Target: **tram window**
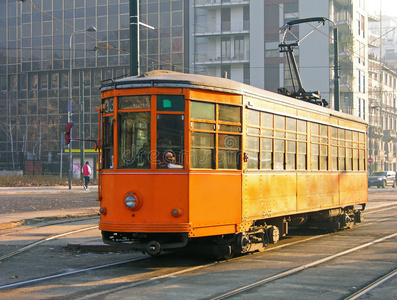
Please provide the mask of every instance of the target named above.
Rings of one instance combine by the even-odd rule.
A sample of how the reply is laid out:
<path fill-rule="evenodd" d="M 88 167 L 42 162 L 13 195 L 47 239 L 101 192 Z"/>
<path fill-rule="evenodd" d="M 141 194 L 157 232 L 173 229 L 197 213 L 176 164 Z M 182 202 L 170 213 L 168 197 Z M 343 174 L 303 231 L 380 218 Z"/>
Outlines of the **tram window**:
<path fill-rule="evenodd" d="M 260 135 L 260 130 L 259 128 L 247 127 L 247 134 L 254 135 Z"/>
<path fill-rule="evenodd" d="M 365 170 L 365 151 L 363 150 L 359 150 L 359 170 L 361 171 Z"/>
<path fill-rule="evenodd" d="M 320 170 L 327 170 L 328 168 L 327 160 L 328 156 L 328 146 L 326 145 L 320 145 Z"/>
<path fill-rule="evenodd" d="M 312 144 L 311 147 L 311 169 L 314 170 L 319 170 L 319 145 L 317 144 Z"/>
<path fill-rule="evenodd" d="M 240 169 L 240 154 L 241 136 L 237 135 L 218 134 L 218 169 Z"/>
<path fill-rule="evenodd" d="M 307 165 L 306 161 L 307 155 L 307 144 L 303 142 L 298 142 L 298 146 L 297 165 L 297 169 L 299 170 L 303 170 L 307 169 Z"/>
<path fill-rule="evenodd" d="M 358 171 L 359 169 L 359 150 L 357 149 L 353 149 L 353 169 L 354 171 Z"/>
<path fill-rule="evenodd" d="M 284 169 L 285 161 L 285 141 L 276 139 L 275 141 L 274 154 L 274 169 L 277 170 L 282 170 Z"/>
<path fill-rule="evenodd" d="M 358 147 L 358 140 L 359 142 L 358 132 L 353 132 L 353 147 Z"/>
<path fill-rule="evenodd" d="M 348 130 L 346 132 L 346 137 L 347 143 L 346 141 L 346 146 L 352 147 L 352 141 L 351 143 L 352 139 L 352 131 Z"/>
<path fill-rule="evenodd" d="M 338 135 L 339 141 L 339 145 L 344 146 L 345 144 L 345 130 L 343 129 L 338 129 Z"/>
<path fill-rule="evenodd" d="M 314 135 L 318 136 L 319 134 L 319 124 L 315 123 L 312 123 L 311 126 L 311 134 Z"/>
<path fill-rule="evenodd" d="M 287 141 L 287 154 L 286 169 L 289 170 L 295 170 L 296 168 L 296 142 L 294 141 Z"/>
<path fill-rule="evenodd" d="M 255 137 L 249 136 L 247 138 L 247 145 L 248 161 L 247 165 L 248 169 L 258 169 L 259 167 L 259 141 L 260 141 L 259 137 Z"/>
<path fill-rule="evenodd" d="M 272 137 L 273 135 L 273 130 L 263 129 L 262 130 L 262 134 L 260 135 L 265 136 Z"/>
<path fill-rule="evenodd" d="M 346 170 L 345 159 L 345 148 L 339 147 L 339 152 L 338 150 L 339 158 L 339 170 L 344 170 L 342 171 Z"/>
<path fill-rule="evenodd" d="M 157 114 L 157 168 L 179 168 L 183 167 L 184 159 L 183 160 L 184 150 L 184 115 L 166 114 Z M 172 153 L 172 161 L 167 159 L 167 153 Z"/>
<path fill-rule="evenodd" d="M 219 131 L 232 132 L 241 132 L 241 126 L 229 125 L 225 125 L 221 124 L 220 126 L 219 124 Z"/>
<path fill-rule="evenodd" d="M 247 112 L 247 124 L 251 126 L 258 127 L 260 126 L 260 121 L 259 116 L 260 118 L 260 113 L 257 111 L 250 109 L 248 109 Z"/>
<path fill-rule="evenodd" d="M 150 108 L 150 96 L 148 95 L 135 95 L 133 96 L 122 96 L 118 97 L 118 108 L 121 109 L 137 109 Z"/>
<path fill-rule="evenodd" d="M 113 168 L 113 125 L 114 123 L 113 116 L 108 116 L 110 117 L 104 117 L 103 120 L 103 167 L 104 169 L 108 169 Z"/>
<path fill-rule="evenodd" d="M 261 114 L 262 127 L 271 128 L 273 128 L 273 121 L 274 115 L 269 113 L 263 112 Z"/>
<path fill-rule="evenodd" d="M 150 112 L 129 112 L 127 113 L 121 113 L 119 119 L 119 155 L 118 168 L 139 168 L 150 169 Z"/>
<path fill-rule="evenodd" d="M 275 115 L 275 129 L 276 129 L 275 133 L 275 137 L 279 137 L 284 138 L 285 136 L 285 117 Z"/>
<path fill-rule="evenodd" d="M 332 143 L 333 145 L 337 145 L 338 143 L 338 129 L 334 127 L 332 127 L 331 131 L 332 139 Z"/>
<path fill-rule="evenodd" d="M 272 169 L 273 162 L 272 158 L 273 146 L 273 140 L 270 138 L 262 138 L 261 140 L 262 144 L 261 149 L 261 169 L 264 169 L 268 170 Z"/>
<path fill-rule="evenodd" d="M 184 96 L 178 95 L 157 95 L 157 110 L 160 111 L 174 111 L 183 112 L 184 110 Z"/>
<path fill-rule="evenodd" d="M 352 150 L 351 148 L 347 148 L 346 151 L 346 170 L 351 171 L 352 169 Z"/>
<path fill-rule="evenodd" d="M 297 120 L 292 118 L 287 118 L 287 131 L 289 131 L 296 132 L 297 130 Z"/>
<path fill-rule="evenodd" d="M 320 143 L 327 144 L 328 144 L 328 129 L 326 125 L 320 125 Z"/>
<path fill-rule="evenodd" d="M 215 134 L 209 133 L 203 133 L 195 132 L 191 134 L 191 164 L 192 168 L 200 168 L 215 169 Z"/>
<path fill-rule="evenodd" d="M 219 114 L 218 116 L 220 121 L 228 122 L 241 123 L 241 120 L 240 107 L 219 104 L 218 111 L 219 109 Z"/>
<path fill-rule="evenodd" d="M 212 123 L 206 123 L 196 122 L 192 122 L 192 128 L 197 129 L 195 130 L 199 130 L 214 131 L 215 129 L 215 125 Z"/>
<path fill-rule="evenodd" d="M 364 148 L 363 142 L 364 144 L 365 140 L 365 134 L 363 133 L 359 133 L 359 143 L 363 144 L 359 146 L 361 147 L 359 148 Z"/>
<path fill-rule="evenodd" d="M 211 103 L 197 102 L 192 101 L 191 104 L 191 118 L 194 119 L 198 119 L 215 121 L 215 104 Z"/>
<path fill-rule="evenodd" d="M 301 133 L 307 133 L 307 123 L 306 121 L 298 120 L 298 132 Z"/>
<path fill-rule="evenodd" d="M 276 115 L 275 118 L 275 129 L 284 130 L 285 130 L 285 117 L 279 116 Z"/>
<path fill-rule="evenodd" d="M 331 151 L 332 153 L 332 166 L 331 166 L 334 171 L 338 170 L 338 147 L 332 147 Z"/>

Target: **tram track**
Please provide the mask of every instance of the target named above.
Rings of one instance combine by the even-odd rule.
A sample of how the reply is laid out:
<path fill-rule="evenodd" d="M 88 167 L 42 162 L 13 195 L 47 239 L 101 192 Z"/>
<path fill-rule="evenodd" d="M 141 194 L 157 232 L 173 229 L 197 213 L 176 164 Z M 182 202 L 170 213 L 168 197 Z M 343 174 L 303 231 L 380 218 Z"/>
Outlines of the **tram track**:
<path fill-rule="evenodd" d="M 264 278 L 245 287 L 241 287 L 239 291 L 232 291 L 235 293 L 242 292 L 260 285 L 268 283 L 313 267 L 339 257 L 370 246 L 395 237 L 397 233 L 395 233 L 363 244 L 352 249 L 346 250 L 341 252 L 313 262 L 299 266 L 268 278 Z M 155 275 L 146 279 L 127 284 L 122 284 L 112 289 L 108 289 L 105 291 L 97 291 L 90 295 L 87 295 L 87 299 L 102 296 L 112 292 L 116 292 L 133 287 L 143 286 L 158 281 L 156 280 L 171 278 L 184 274 L 213 266 L 220 263 L 231 262 L 237 260 L 244 259 L 245 255 L 226 261 L 215 261 L 201 265 L 190 267 L 180 269 L 180 270 L 160 275 Z M 107 264 L 60 273 L 10 284 L 0 286 L 0 290 L 12 290 L 23 286 L 27 286 L 38 283 L 43 283 L 58 278 L 80 274 L 87 272 L 99 270 L 105 270 L 114 267 L 145 260 L 150 260 L 152 257 L 143 257 Z M 309 237 L 298 241 L 279 245 L 275 245 L 263 251 L 264 252 L 271 251 L 307 242 L 334 234 L 332 233 L 327 233 Z M 391 218 L 382 218 L 365 224 L 361 224 L 357 227 L 367 226 L 376 223 L 386 221 Z M 225 293 L 210 299 L 225 299 L 235 294 Z M 41 243 L 64 236 L 66 233 L 44 239 Z M 94 227 L 86 228 L 86 230 L 96 229 Z M 28 250 L 36 245 L 35 244 L 23 251 Z M 260 256 L 261 252 L 252 254 Z"/>
<path fill-rule="evenodd" d="M 385 241 L 392 238 L 397 237 L 397 232 L 378 239 L 367 242 L 355 247 L 337 253 L 320 259 L 307 264 L 302 265 L 285 271 L 273 276 L 263 278 L 255 282 L 238 288 L 230 291 L 209 299 L 210 300 L 218 300 L 225 299 L 241 294 L 250 290 L 266 284 L 298 273 L 302 271 L 319 265 L 340 257 L 363 249 L 371 246 Z"/>
<path fill-rule="evenodd" d="M 345 300 L 354 300 L 365 295 L 369 292 L 378 287 L 392 278 L 397 275 L 397 268 L 396 268 L 378 279 L 372 282 L 355 293 L 344 299 Z"/>
<path fill-rule="evenodd" d="M 10 258 L 14 256 L 22 253 L 34 247 L 49 241 L 70 235 L 83 232 L 86 231 L 96 229 L 98 228 L 97 224 L 96 226 L 92 226 L 85 228 L 80 229 L 66 232 L 58 234 L 42 239 L 36 241 L 18 249 L 7 254 L 0 256 L 0 261 Z"/>

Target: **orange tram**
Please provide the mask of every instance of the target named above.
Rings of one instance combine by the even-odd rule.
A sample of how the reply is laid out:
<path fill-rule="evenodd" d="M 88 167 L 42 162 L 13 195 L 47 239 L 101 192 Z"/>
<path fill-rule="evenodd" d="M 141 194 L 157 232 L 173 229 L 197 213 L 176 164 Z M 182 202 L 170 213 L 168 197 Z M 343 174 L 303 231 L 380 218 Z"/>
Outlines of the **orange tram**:
<path fill-rule="evenodd" d="M 260 250 L 288 233 L 288 227 L 308 223 L 334 230 L 350 227 L 357 222 L 361 222 L 368 196 L 367 190 L 366 139 L 367 124 L 363 119 L 223 78 L 164 71 L 156 71 L 140 76 L 104 81 L 101 86 L 99 195 L 100 207 L 100 228 L 105 243 L 123 245 L 128 249 L 156 255 L 165 250 L 188 248 L 224 256 Z"/>

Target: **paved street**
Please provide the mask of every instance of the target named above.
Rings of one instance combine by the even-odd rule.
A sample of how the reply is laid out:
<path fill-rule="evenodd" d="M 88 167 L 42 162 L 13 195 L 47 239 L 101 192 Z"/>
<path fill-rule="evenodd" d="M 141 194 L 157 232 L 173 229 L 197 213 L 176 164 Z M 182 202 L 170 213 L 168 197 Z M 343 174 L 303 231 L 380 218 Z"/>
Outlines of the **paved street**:
<path fill-rule="evenodd" d="M 247 255 L 229 261 L 213 262 L 207 257 L 166 253 L 159 257 L 151 258 L 138 252 L 115 251 L 101 245 L 101 236 L 97 226 L 99 217 L 79 218 L 22 226 L 2 231 L 0 245 L 3 276 L 0 281 L 0 299 L 51 299 L 55 297 L 78 299 L 89 297 L 96 299 L 155 299 L 210 299 L 223 293 L 261 281 L 268 282 L 239 295 L 238 299 L 290 299 L 292 292 L 298 299 L 342 299 L 394 270 L 396 261 L 395 224 L 395 209 L 392 205 L 397 205 L 397 189 L 369 189 L 369 201 L 363 222 L 350 230 L 343 230 L 332 234 L 319 230 L 296 229 L 275 245 L 270 245 L 264 252 Z M 68 216 L 92 210 L 93 215 L 98 209 L 95 187 L 87 193 L 79 187 L 71 189 L 62 188 L 44 188 L 0 189 L 0 206 L 5 207 L 10 213 L 0 212 L 0 223 L 12 216 L 17 219 L 50 217 L 55 215 Z M 371 299 L 395 299 L 395 294 L 396 275 L 369 293 Z"/>
<path fill-rule="evenodd" d="M 69 216 L 92 215 L 98 213 L 99 202 L 97 202 L 97 186 L 91 186 L 89 191 L 85 191 L 81 186 L 73 186 L 70 191 L 67 186 L 55 186 L 53 187 L 26 187 L 16 188 L 0 187 L 0 229 L 15 226 L 21 221 L 31 219 Z"/>

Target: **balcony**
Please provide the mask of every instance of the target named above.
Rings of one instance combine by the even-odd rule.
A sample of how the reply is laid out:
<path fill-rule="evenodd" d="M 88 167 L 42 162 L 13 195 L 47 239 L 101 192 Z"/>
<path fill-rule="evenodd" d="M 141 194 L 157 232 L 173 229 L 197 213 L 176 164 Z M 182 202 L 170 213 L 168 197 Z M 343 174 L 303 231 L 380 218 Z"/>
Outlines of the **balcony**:
<path fill-rule="evenodd" d="M 205 24 L 195 24 L 195 36 L 215 36 L 217 35 L 249 33 L 249 29 L 250 23 L 249 21 L 237 22 L 229 22 L 231 21 L 223 22 L 209 22 Z"/>
<path fill-rule="evenodd" d="M 195 53 L 195 63 L 200 64 L 211 64 L 232 63 L 245 63 L 249 62 L 250 56 L 249 52 L 247 51 L 243 53 L 234 53 L 222 54 L 218 52 L 205 52 Z"/>
<path fill-rule="evenodd" d="M 249 0 L 196 0 L 195 3 L 195 7 L 205 7 L 210 6 L 208 7 L 221 6 L 221 4 L 224 8 L 226 6 L 241 5 L 249 5 Z"/>
<path fill-rule="evenodd" d="M 383 129 L 379 126 L 376 125 L 376 126 L 371 125 L 369 128 L 369 137 L 376 138 L 384 137 L 383 136 Z"/>
<path fill-rule="evenodd" d="M 395 140 L 397 136 L 396 131 L 392 129 L 388 129 L 390 130 L 384 130 L 383 132 L 384 136 L 383 134 L 383 139 L 388 141 Z"/>
<path fill-rule="evenodd" d="M 343 92 L 351 92 L 353 89 L 353 80 L 352 76 L 346 75 L 347 74 L 342 74 L 340 77 L 340 91 Z"/>
<path fill-rule="evenodd" d="M 381 18 L 379 12 L 376 12 L 374 13 L 370 11 L 368 11 L 368 21 L 371 22 L 380 22 Z"/>
<path fill-rule="evenodd" d="M 368 45 L 369 47 L 378 48 L 380 47 L 380 39 L 381 41 L 380 37 L 372 34 L 369 34 L 368 39 Z"/>
<path fill-rule="evenodd" d="M 343 10 L 344 11 L 339 11 L 334 13 L 333 20 L 336 26 L 343 27 L 349 27 L 347 28 L 351 29 L 352 18 L 350 12 Z"/>

